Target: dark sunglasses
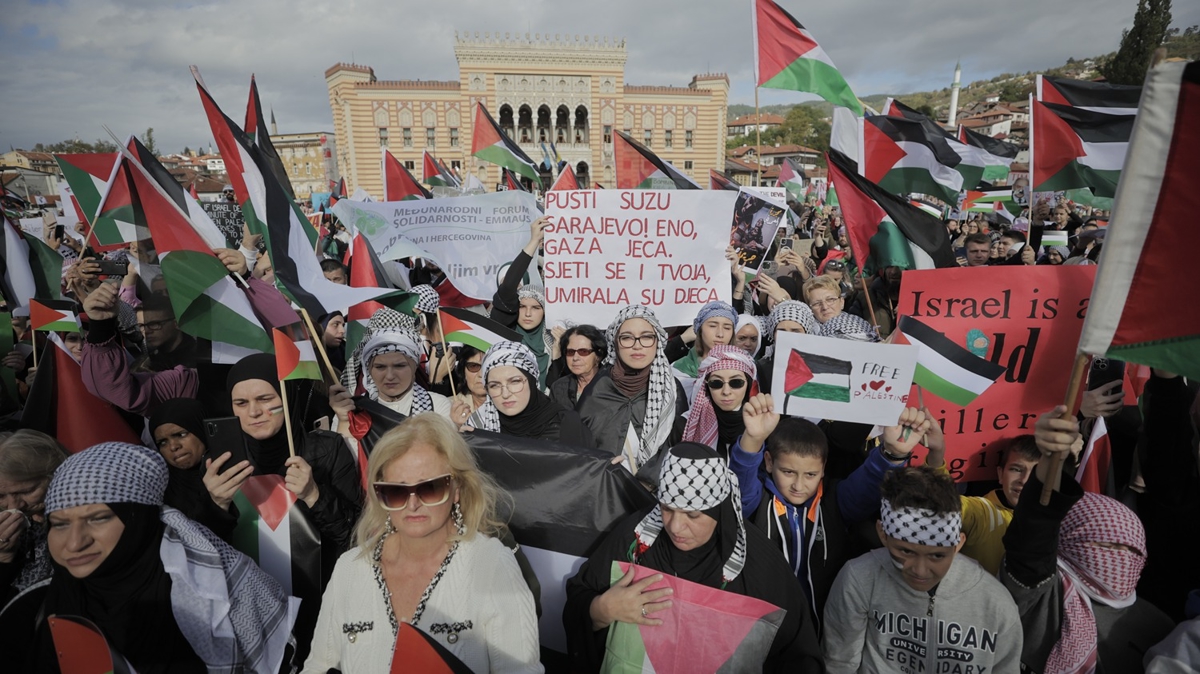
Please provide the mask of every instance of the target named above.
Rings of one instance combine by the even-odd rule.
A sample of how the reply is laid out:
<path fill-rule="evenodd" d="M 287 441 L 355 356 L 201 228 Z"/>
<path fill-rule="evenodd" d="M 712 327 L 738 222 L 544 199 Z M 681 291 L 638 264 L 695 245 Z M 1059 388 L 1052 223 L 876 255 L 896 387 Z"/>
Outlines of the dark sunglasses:
<path fill-rule="evenodd" d="M 574 349 L 568 348 L 565 352 L 567 357 L 574 357 L 576 354 L 582 357 L 586 357 L 594 353 L 594 350 L 590 348 L 584 348 Z"/>
<path fill-rule="evenodd" d="M 420 502 L 427 507 L 442 505 L 449 499 L 452 476 L 448 474 L 413 485 L 379 482 L 373 484 L 374 490 L 384 509 L 391 511 L 400 511 L 407 508 L 411 495 L 415 494 Z"/>
<path fill-rule="evenodd" d="M 482 367 L 482 363 L 467 362 L 469 363 L 465 363 L 465 368 L 467 372 L 474 374 L 480 372 Z"/>
<path fill-rule="evenodd" d="M 746 386 L 748 380 L 740 378 L 737 378 L 726 381 L 717 379 L 710 379 L 706 381 L 707 386 L 712 390 L 720 390 L 727 385 L 732 389 L 735 390 L 741 389 Z"/>

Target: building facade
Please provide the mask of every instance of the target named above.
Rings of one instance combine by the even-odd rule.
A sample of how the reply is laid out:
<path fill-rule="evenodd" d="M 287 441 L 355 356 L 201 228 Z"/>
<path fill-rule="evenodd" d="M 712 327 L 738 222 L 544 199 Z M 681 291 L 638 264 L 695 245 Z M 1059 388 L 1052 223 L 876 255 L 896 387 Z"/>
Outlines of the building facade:
<path fill-rule="evenodd" d="M 310 200 L 313 192 L 318 193 L 330 192 L 330 182 L 336 183 L 340 179 L 335 160 L 337 153 L 337 145 L 334 134 L 330 132 L 318 131 L 318 132 L 283 134 L 271 133 L 271 141 L 285 168 L 297 199 Z"/>
<path fill-rule="evenodd" d="M 687 86 L 639 86 L 625 83 L 626 46 L 623 40 L 585 36 L 476 34 L 456 34 L 454 47 L 459 69 L 458 81 L 405 80 L 381 81 L 368 66 L 339 63 L 326 71 L 335 134 L 340 141 L 335 164 L 351 190 L 361 187 L 374 196 L 382 194 L 381 148 L 386 148 L 421 179 L 422 152 L 426 150 L 466 177 L 466 172 L 474 173 L 489 188 L 500 183 L 500 168 L 471 157 L 471 139 L 475 104 L 481 101 L 504 131 L 536 162 L 541 162 L 552 142 L 560 158 L 572 165 L 582 186 L 598 181 L 606 187 L 615 187 L 614 131 L 625 131 L 697 181 L 707 180 L 708 169 L 725 167 L 726 111 L 730 81 L 725 74 L 696 75 Z M 553 176 L 546 171 L 543 183 L 548 186 Z"/>

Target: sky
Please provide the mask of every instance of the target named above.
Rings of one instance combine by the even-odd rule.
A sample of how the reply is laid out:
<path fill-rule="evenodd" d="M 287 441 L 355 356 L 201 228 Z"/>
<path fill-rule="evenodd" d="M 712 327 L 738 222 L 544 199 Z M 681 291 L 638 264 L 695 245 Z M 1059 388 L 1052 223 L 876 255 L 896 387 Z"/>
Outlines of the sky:
<path fill-rule="evenodd" d="M 152 128 L 161 153 L 213 143 L 188 67 L 198 66 L 212 94 L 230 117 L 243 120 L 250 75 L 255 73 L 264 107 L 274 109 L 281 134 L 333 129 L 324 70 L 341 61 L 370 65 L 379 79 L 458 79 L 453 47 L 455 31 L 608 36 L 627 40 L 627 83 L 685 86 L 697 72 L 726 72 L 731 80 L 730 103 L 754 103 L 751 0 L 607 0 L 603 2 L 459 0 L 445 3 L 398 0 L 5 0 L 0 28 L 0 151 L 75 138 L 89 141 L 108 137 L 104 125 L 121 138 Z M 809 29 L 860 96 L 883 93 L 900 94 L 949 86 L 956 60 L 962 60 L 964 84 L 1006 73 L 1042 69 L 1115 50 L 1135 11 L 1138 0 L 1018 0 L 965 3 L 960 0 L 804 2 L 781 0 L 781 5 Z M 1173 26 L 1200 25 L 1200 2 L 1175 2 Z M 801 94 L 763 89 L 759 98 L 762 105 L 810 100 Z"/>

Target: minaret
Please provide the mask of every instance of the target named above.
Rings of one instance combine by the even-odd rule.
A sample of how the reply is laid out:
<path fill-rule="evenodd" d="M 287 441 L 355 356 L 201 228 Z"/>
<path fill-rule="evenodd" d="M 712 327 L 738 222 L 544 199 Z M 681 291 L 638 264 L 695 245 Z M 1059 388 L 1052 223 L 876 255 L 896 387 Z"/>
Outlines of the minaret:
<path fill-rule="evenodd" d="M 271 135 L 273 136 L 278 135 L 277 127 L 275 117 L 273 111 L 273 107 L 271 110 Z"/>
<path fill-rule="evenodd" d="M 953 82 L 951 88 L 951 95 L 949 107 L 948 122 L 948 126 L 953 127 L 956 125 L 957 110 L 961 81 L 961 64 L 956 62 Z"/>

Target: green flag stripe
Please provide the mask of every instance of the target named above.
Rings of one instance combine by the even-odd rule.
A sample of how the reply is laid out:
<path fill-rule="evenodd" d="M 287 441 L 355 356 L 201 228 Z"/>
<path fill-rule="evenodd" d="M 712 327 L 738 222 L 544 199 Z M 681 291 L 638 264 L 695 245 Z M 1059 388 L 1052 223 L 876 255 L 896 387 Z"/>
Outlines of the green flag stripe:
<path fill-rule="evenodd" d="M 233 503 L 237 506 L 239 516 L 232 537 L 231 544 L 234 548 L 247 555 L 257 563 L 259 562 L 259 537 L 258 528 L 260 524 L 260 515 L 240 489 L 234 493 Z"/>
<path fill-rule="evenodd" d="M 309 361 L 301 360 L 290 374 L 284 378 L 285 380 L 306 379 L 320 380 L 322 377 L 318 363 L 315 361 Z"/>
<path fill-rule="evenodd" d="M 977 396 L 974 392 L 956 385 L 949 381 L 939 376 L 919 363 L 917 363 L 913 382 L 923 389 L 947 401 L 960 406 L 965 406 L 971 403 Z"/>
<path fill-rule="evenodd" d="M 850 402 L 850 391 L 848 387 L 816 383 L 810 382 L 788 392 L 788 395 L 804 398 L 828 401 L 833 402 Z"/>
<path fill-rule="evenodd" d="M 37 297 L 61 300 L 61 281 L 63 266 L 63 257 L 36 236 L 24 236 L 31 253 L 30 266 L 37 292 Z"/>
<path fill-rule="evenodd" d="M 520 160 L 501 144 L 496 144 L 482 149 L 474 155 L 486 161 L 509 169 L 532 180 L 536 183 L 540 183 L 541 178 L 533 167 Z"/>
<path fill-rule="evenodd" d="M 762 87 L 800 91 L 817 94 L 829 102 L 849 108 L 860 116 L 864 113 L 861 105 L 840 72 L 835 68 L 821 61 L 801 57 L 763 84 Z"/>

